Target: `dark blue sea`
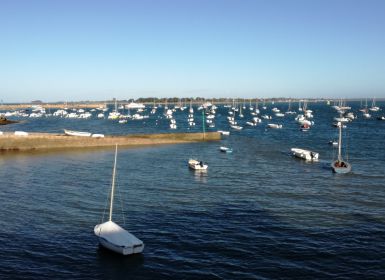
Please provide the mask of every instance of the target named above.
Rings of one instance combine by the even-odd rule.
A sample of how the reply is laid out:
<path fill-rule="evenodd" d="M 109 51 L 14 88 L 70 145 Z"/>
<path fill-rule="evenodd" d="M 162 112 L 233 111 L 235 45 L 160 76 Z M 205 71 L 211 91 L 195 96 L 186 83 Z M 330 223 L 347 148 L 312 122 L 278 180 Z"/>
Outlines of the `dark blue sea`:
<path fill-rule="evenodd" d="M 237 120 L 245 128 L 240 131 L 231 130 L 226 119 L 228 108 L 218 105 L 215 128 L 204 128 L 208 131 L 225 130 L 232 133 L 218 142 L 212 142 L 120 149 L 118 153 L 117 190 L 113 219 L 146 243 L 143 254 L 125 257 L 110 252 L 100 247 L 92 230 L 101 221 L 110 189 L 114 149 L 22 153 L 18 152 L 0 153 L 0 279 L 385 279 L 385 121 L 376 120 L 377 116 L 384 115 L 385 103 L 376 102 L 383 109 L 366 120 L 359 111 L 360 103 L 347 102 L 358 117 L 343 129 L 343 154 L 352 165 L 352 173 L 343 175 L 333 174 L 329 166 L 337 151 L 328 142 L 338 137 L 338 131 L 332 124 L 337 111 L 323 102 L 307 104 L 314 114 L 314 125 L 308 132 L 301 132 L 292 115 L 265 121 L 252 128 L 243 124 L 251 119 L 249 110 L 244 110 L 245 118 Z M 196 127 L 189 129 L 187 125 L 188 109 L 174 113 L 179 128 L 171 132 L 160 108 L 156 114 L 145 120 L 130 120 L 125 124 L 94 117 L 86 120 L 49 117 L 37 118 L 22 118 L 23 122 L 0 127 L 1 131 L 15 131 L 63 133 L 64 128 L 96 133 L 117 134 L 202 131 L 202 116 L 195 106 Z M 292 147 L 306 148 L 320 153 L 319 162 L 308 163 L 292 157 L 289 152 Z M 194 172 L 187 167 L 189 157 L 201 159 L 209 165 L 207 173 Z M 261 112 L 272 114 L 272 106 L 287 111 L 288 103 L 276 103 Z M 268 122 L 284 124 L 282 129 L 265 129 Z M 221 153 L 218 148 L 223 145 L 233 148 L 233 154 Z"/>

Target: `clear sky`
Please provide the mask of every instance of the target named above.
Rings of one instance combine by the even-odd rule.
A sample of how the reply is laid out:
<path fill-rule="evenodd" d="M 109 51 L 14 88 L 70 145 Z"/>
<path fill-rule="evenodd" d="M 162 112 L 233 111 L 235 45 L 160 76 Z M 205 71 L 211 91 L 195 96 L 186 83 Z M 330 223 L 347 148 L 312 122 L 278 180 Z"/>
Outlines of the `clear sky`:
<path fill-rule="evenodd" d="M 239 97 L 243 98 L 260 97 L 327 97 L 346 98 L 366 96 L 380 98 L 385 98 L 385 0 L 135 0 L 0 0 L 0 98 L 5 102 L 23 102 L 39 99 L 45 101 L 62 101 L 121 99 L 144 97 Z"/>

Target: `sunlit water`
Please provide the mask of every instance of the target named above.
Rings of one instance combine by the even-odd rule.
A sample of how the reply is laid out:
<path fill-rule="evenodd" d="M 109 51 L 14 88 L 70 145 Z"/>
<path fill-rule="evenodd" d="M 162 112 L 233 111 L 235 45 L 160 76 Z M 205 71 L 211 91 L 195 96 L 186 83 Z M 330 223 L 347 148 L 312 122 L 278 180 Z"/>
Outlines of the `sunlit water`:
<path fill-rule="evenodd" d="M 245 127 L 241 132 L 231 131 L 231 135 L 218 142 L 161 146 L 133 149 L 120 149 L 118 155 L 118 190 L 116 196 L 114 219 L 142 240 L 146 246 L 142 255 L 122 257 L 99 247 L 92 228 L 103 218 L 110 186 L 113 160 L 113 149 L 48 153 L 3 153 L 0 157 L 1 192 L 0 201 L 0 279 L 272 279 L 352 279 L 383 279 L 385 274 L 385 122 L 374 119 L 363 119 L 358 111 L 359 104 L 352 103 L 353 110 L 360 118 L 350 123 L 344 131 L 344 140 L 353 169 L 349 175 L 334 175 L 329 167 L 336 151 L 327 142 L 337 138 L 337 129 L 331 126 L 335 111 L 330 107 L 320 103 L 308 105 L 314 112 L 315 126 L 308 132 L 300 132 L 293 115 L 271 120 L 284 126 L 279 130 L 266 130 L 266 121 L 256 127 Z M 105 120 L 73 120 L 53 118 L 28 119 L 23 123 L 1 127 L 4 132 L 17 130 L 59 132 L 64 128 L 110 134 L 169 132 L 168 122 L 158 114 L 142 121 L 130 121 L 126 124 Z M 293 147 L 307 148 L 320 153 L 320 162 L 308 163 L 289 156 L 289 150 Z M 191 157 L 202 159 L 210 165 L 207 173 L 197 173 L 188 169 L 187 160 Z M 218 111 L 215 129 L 229 130 L 226 118 L 228 110 L 221 107 Z M 187 131 L 187 111 L 175 113 L 179 131 Z M 197 126 L 191 131 L 201 131 L 201 113 L 195 110 Z M 222 145 L 233 147 L 233 154 L 221 153 L 218 148 Z M 241 124 L 252 118 L 247 110 Z M 287 110 L 287 104 L 275 104 L 280 109 Z M 378 102 L 379 107 L 385 108 L 385 104 Z"/>

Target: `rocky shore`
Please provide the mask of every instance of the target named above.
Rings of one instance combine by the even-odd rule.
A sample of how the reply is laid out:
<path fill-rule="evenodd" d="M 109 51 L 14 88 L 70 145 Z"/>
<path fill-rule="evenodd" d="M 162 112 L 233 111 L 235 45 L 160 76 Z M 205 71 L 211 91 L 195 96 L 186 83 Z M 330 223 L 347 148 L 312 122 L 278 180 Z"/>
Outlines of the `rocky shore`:
<path fill-rule="evenodd" d="M 18 123 L 19 121 L 8 120 L 8 119 L 3 116 L 0 116 L 0 125 L 5 125 L 14 123 Z"/>

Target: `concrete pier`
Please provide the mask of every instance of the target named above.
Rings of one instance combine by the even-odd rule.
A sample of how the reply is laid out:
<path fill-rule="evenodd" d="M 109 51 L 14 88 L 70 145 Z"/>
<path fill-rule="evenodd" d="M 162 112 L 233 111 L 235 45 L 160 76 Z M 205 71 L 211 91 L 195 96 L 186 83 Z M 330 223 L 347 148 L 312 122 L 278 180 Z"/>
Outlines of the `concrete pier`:
<path fill-rule="evenodd" d="M 208 141 L 216 141 L 221 139 L 220 133 L 216 132 L 210 132 L 206 133 L 175 133 L 153 134 L 141 134 L 117 136 L 106 136 L 102 138 L 85 137 L 77 136 L 70 136 L 62 134 L 46 133 L 28 133 L 28 135 L 16 135 L 13 133 L 5 133 L 0 136 L 0 151 L 22 151 L 45 150 L 74 149 L 99 148 L 115 146 L 113 145 L 117 144 L 122 147 L 127 146 L 145 146 L 197 142 Z"/>

